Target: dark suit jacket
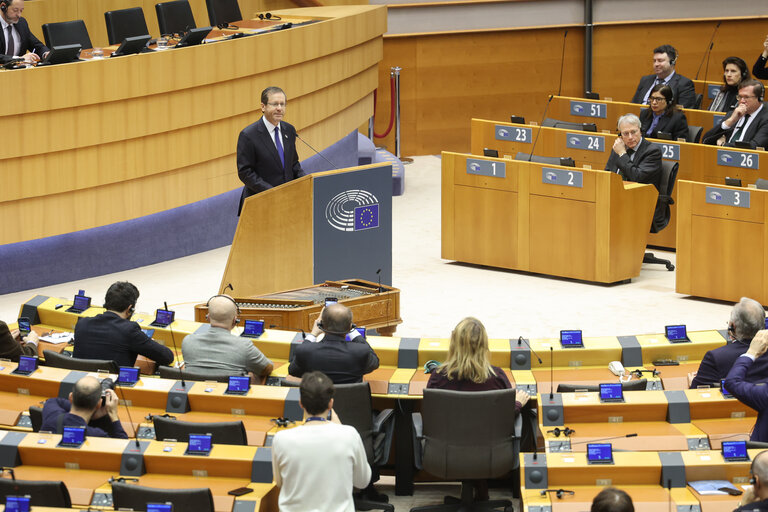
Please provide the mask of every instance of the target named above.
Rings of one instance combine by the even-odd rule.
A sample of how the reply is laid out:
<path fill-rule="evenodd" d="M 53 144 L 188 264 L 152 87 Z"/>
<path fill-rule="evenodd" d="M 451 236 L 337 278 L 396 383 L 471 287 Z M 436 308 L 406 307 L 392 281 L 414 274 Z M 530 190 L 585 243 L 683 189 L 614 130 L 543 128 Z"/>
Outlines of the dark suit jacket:
<path fill-rule="evenodd" d="M 751 123 L 742 140 L 750 144 L 753 149 L 759 146 L 764 148 L 768 147 L 768 105 L 764 104 L 757 117 Z M 722 135 L 726 135 L 726 140 L 730 138 L 736 126 L 728 130 L 723 130 L 722 122 L 705 133 L 702 138 L 702 143 L 706 144 L 715 145 L 717 141 Z M 733 109 L 726 113 L 724 120 L 727 120 L 732 115 Z M 724 146 L 734 146 L 730 142 L 726 142 Z"/>
<path fill-rule="evenodd" d="M 630 155 L 626 153 L 620 157 L 613 150 L 606 164 L 605 170 L 619 173 L 625 181 L 630 181 L 641 183 L 652 184 L 660 191 L 662 171 L 661 164 L 662 156 L 660 147 L 643 138 L 636 148 L 634 159 L 630 161 Z M 666 209 L 663 203 L 657 202 L 653 220 L 653 224 L 659 228 L 664 224 Z"/>
<path fill-rule="evenodd" d="M 269 133 L 262 118 L 242 130 L 239 136 L 237 144 L 237 156 L 238 176 L 245 186 L 242 192 L 238 212 L 239 216 L 244 199 L 250 196 L 285 183 L 305 175 L 299 162 L 295 144 L 296 140 L 296 131 L 293 126 L 283 121 L 280 122 L 280 131 L 284 153 L 285 166 L 282 166 L 275 144 Z"/>
<path fill-rule="evenodd" d="M 657 138 L 658 131 L 672 134 L 674 140 L 682 138 L 687 140 L 688 134 L 688 126 L 685 114 L 681 111 L 673 110 L 671 115 L 662 115 L 653 132 L 649 135 L 646 133 L 653 121 L 653 111 L 649 108 L 641 111 L 639 117 L 641 121 L 641 132 L 643 137 Z"/>
<path fill-rule="evenodd" d="M 691 80 L 675 72 L 668 84 L 672 89 L 677 104 L 685 108 L 693 108 L 696 100 L 696 95 L 693 83 Z M 642 103 L 646 94 L 653 85 L 656 79 L 656 74 L 643 76 L 631 101 L 633 103 Z"/>
<path fill-rule="evenodd" d="M 20 344 L 11 334 L 6 322 L 0 321 L 0 358 L 9 359 L 14 362 L 19 362 L 19 355 L 34 356 L 38 356 L 38 349 L 34 344 L 24 345 Z"/>
<path fill-rule="evenodd" d="M 758 58 L 753 67 L 752 72 L 754 78 L 762 80 L 768 79 L 768 69 L 766 69 L 766 60 L 761 53 Z"/>
<path fill-rule="evenodd" d="M 305 341 L 296 347 L 293 358 L 289 366 L 289 374 L 296 377 L 301 377 L 305 372 L 320 371 L 326 374 L 335 384 L 356 383 L 361 382 L 364 375 L 378 368 L 379 364 L 378 357 L 362 336 L 358 336 L 351 341 L 347 341 L 342 337 L 327 333 L 321 342 L 315 342 Z"/>
<path fill-rule="evenodd" d="M 81 317 L 75 326 L 74 337 L 75 335 L 73 356 L 77 358 L 90 359 L 115 360 L 119 366 L 134 366 L 138 354 L 142 355 L 162 365 L 168 365 L 174 360 L 174 354 L 170 349 L 148 338 L 142 331 L 138 323 L 124 319 L 113 312 L 108 311 L 93 317 Z"/>
<path fill-rule="evenodd" d="M 737 358 L 746 352 L 749 347 L 749 342 L 734 341 L 716 349 L 708 351 L 703 358 L 696 375 L 689 388 L 694 389 L 700 386 L 710 386 L 715 384 L 719 387 L 720 380 L 726 377 Z M 768 381 L 768 357 L 764 356 L 757 359 L 746 375 L 746 380 L 749 382 Z"/>
<path fill-rule="evenodd" d="M 768 510 L 768 500 L 764 500 L 755 502 L 746 504 L 735 509 L 733 512 L 749 512 L 756 511 L 754 512 L 764 511 Z"/>
<path fill-rule="evenodd" d="M 740 401 L 758 412 L 757 419 L 749 440 L 765 442 L 768 442 L 768 385 L 763 384 L 759 385 L 749 382 L 744 378 L 754 363 L 749 357 L 738 357 L 726 378 L 725 385 L 727 390 Z"/>
<path fill-rule="evenodd" d="M 44 54 L 50 50 L 31 33 L 27 22 L 25 18 L 21 17 L 15 27 L 19 34 L 20 40 L 20 48 L 16 49 L 16 53 L 22 55 L 27 51 L 32 51 L 42 58 Z M 5 52 L 6 48 L 6 32 L 0 29 L 0 51 Z M 0 64 L 6 63 L 12 60 L 12 56 L 4 54 L 0 54 Z"/>
<path fill-rule="evenodd" d="M 713 100 L 713 101 L 709 108 L 710 111 L 722 111 L 724 112 L 735 109 L 738 105 L 738 91 L 736 87 L 729 87 L 725 92 L 725 98 L 723 103 L 724 107 L 722 106 L 718 106 L 718 110 L 713 110 L 717 96 Z M 718 96 L 720 93 L 718 91 Z"/>

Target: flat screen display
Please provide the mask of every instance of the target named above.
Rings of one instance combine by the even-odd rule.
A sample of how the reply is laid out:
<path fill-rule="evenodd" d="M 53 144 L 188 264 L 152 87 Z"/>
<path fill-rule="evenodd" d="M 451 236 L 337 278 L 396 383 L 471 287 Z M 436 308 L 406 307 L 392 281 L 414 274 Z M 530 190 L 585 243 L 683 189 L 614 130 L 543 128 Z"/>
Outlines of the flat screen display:
<path fill-rule="evenodd" d="M 568 348 L 583 347 L 582 332 L 581 330 L 561 330 L 560 333 L 560 343 L 563 348 Z"/>
<path fill-rule="evenodd" d="M 148 338 L 152 339 L 155 331 L 154 329 L 142 329 L 142 331 Z"/>
<path fill-rule="evenodd" d="M 210 452 L 211 448 L 211 434 L 190 434 L 189 436 L 188 453 L 202 455 L 206 455 Z"/>
<path fill-rule="evenodd" d="M 587 444 L 587 459 L 588 463 L 613 463 L 612 452 L 612 445 L 609 443 L 594 443 L 592 444 Z"/>
<path fill-rule="evenodd" d="M 71 427 L 65 426 L 63 428 L 62 439 L 60 445 L 62 446 L 75 447 L 79 447 L 84 442 L 85 438 L 85 427 Z"/>
<path fill-rule="evenodd" d="M 245 324 L 244 328 L 243 335 L 249 337 L 257 337 L 261 336 L 264 332 L 264 321 L 258 320 L 245 320 Z"/>
<path fill-rule="evenodd" d="M 139 379 L 139 368 L 135 367 L 120 367 L 118 377 L 118 383 L 124 385 L 131 385 L 136 383 Z"/>
<path fill-rule="evenodd" d="M 623 401 L 623 392 L 621 383 L 602 383 L 599 385 L 600 399 L 603 401 Z"/>
<path fill-rule="evenodd" d="M 156 309 L 156 317 L 154 323 L 159 326 L 167 326 L 174 322 L 175 312 L 170 310 Z"/>
<path fill-rule="evenodd" d="M 80 295 L 75 295 L 73 302 L 73 309 L 77 309 L 83 311 L 89 308 L 91 303 L 91 297 Z"/>
<path fill-rule="evenodd" d="M 31 356 L 20 356 L 18 366 L 16 372 L 23 374 L 30 374 L 34 372 L 37 368 L 38 358 Z"/>
<path fill-rule="evenodd" d="M 345 336 L 346 341 L 350 341 L 355 338 L 359 335 L 365 337 L 368 330 L 364 327 L 357 327 L 353 330 L 357 332 L 355 333 L 349 333 Z"/>
<path fill-rule="evenodd" d="M 746 441 L 722 441 L 722 453 L 725 461 L 743 461 L 748 460 Z"/>
<path fill-rule="evenodd" d="M 30 512 L 30 496 L 19 496 L 7 495 L 5 502 L 5 512 Z"/>
<path fill-rule="evenodd" d="M 173 512 L 173 507 L 171 503 L 146 503 L 146 512 Z"/>
<path fill-rule="evenodd" d="M 234 394 L 245 394 L 249 391 L 250 387 L 250 378 L 247 376 L 230 376 L 228 380 L 228 385 L 227 392 Z"/>
<path fill-rule="evenodd" d="M 687 341 L 687 330 L 685 325 L 673 325 L 665 327 L 667 339 L 671 342 Z"/>
<path fill-rule="evenodd" d="M 726 389 L 725 384 L 725 379 L 721 379 L 720 386 L 721 392 L 724 397 L 728 398 L 732 398 L 734 396 Z"/>

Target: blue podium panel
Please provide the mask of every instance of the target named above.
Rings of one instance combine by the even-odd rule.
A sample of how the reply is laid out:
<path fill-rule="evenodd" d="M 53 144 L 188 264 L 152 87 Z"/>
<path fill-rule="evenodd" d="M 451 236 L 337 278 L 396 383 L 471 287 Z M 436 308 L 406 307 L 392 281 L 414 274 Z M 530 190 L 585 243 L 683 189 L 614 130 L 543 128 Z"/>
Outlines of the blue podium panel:
<path fill-rule="evenodd" d="M 321 283 L 327 280 L 360 278 L 376 282 L 380 279 L 376 272 L 380 269 L 381 284 L 392 285 L 392 165 L 381 166 L 349 172 L 316 176 L 313 183 L 313 225 L 314 283 Z"/>

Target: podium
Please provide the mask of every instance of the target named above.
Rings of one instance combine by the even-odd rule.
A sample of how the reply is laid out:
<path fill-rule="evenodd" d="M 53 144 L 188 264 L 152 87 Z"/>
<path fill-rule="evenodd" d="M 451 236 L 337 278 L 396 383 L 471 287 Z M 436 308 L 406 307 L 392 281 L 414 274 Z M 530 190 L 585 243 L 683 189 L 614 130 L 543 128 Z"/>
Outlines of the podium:
<path fill-rule="evenodd" d="M 765 257 L 766 242 L 768 238 L 768 191 L 695 182 L 682 180 L 678 182 L 678 203 L 676 292 L 701 297 L 736 302 L 745 296 L 752 298 L 763 304 L 768 304 L 768 261 Z"/>
<path fill-rule="evenodd" d="M 352 277 L 359 278 L 390 285 L 392 276 L 392 164 L 372 164 L 356 167 L 311 174 L 252 196 L 245 200 L 219 290 L 243 297 L 308 286 L 326 281 L 333 281 Z"/>
<path fill-rule="evenodd" d="M 658 193 L 652 185 L 623 182 L 619 175 L 607 172 L 445 152 L 442 156 L 442 258 L 465 262 L 597 282 L 610 283 L 632 279 L 639 274 Z"/>

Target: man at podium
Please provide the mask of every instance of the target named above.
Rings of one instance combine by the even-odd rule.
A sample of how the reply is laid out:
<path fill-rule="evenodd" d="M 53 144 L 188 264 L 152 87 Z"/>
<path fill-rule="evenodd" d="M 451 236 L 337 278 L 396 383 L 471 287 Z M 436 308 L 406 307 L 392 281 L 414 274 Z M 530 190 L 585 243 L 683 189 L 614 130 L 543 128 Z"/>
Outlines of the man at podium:
<path fill-rule="evenodd" d="M 237 141 L 237 162 L 239 178 L 244 184 L 238 209 L 239 216 L 245 198 L 306 175 L 299 162 L 295 144 L 296 138 L 296 128 L 282 120 L 286 109 L 286 96 L 283 90 L 274 86 L 265 88 L 261 95 L 262 118 L 242 130 Z"/>

